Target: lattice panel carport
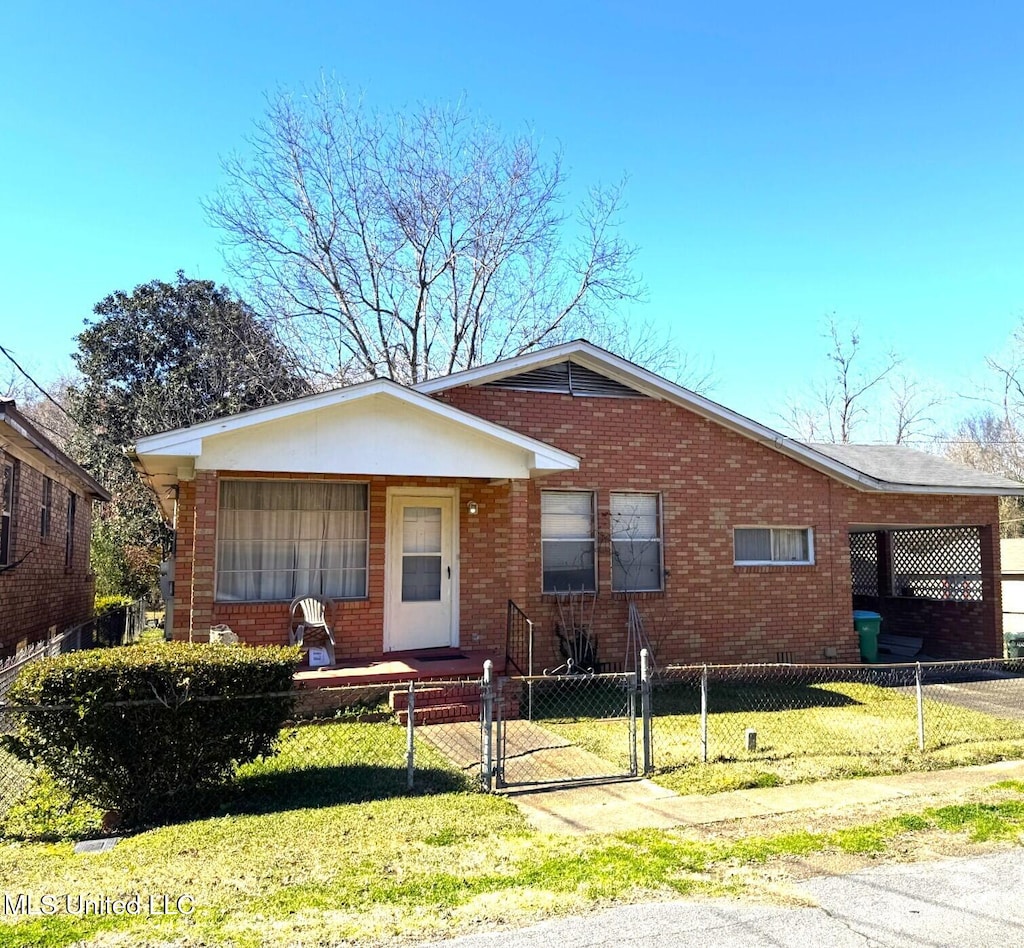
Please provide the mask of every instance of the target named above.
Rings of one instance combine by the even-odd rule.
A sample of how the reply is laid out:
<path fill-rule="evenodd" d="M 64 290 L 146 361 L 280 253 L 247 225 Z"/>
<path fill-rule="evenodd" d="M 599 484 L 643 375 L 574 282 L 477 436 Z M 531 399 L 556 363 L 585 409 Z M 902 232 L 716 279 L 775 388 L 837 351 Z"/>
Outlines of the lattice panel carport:
<path fill-rule="evenodd" d="M 877 596 L 879 592 L 878 579 L 878 543 L 876 533 L 872 532 L 850 533 L 850 545 L 852 589 L 854 595 Z"/>
<path fill-rule="evenodd" d="M 912 596 L 943 600 L 982 601 L 982 562 L 980 529 L 975 527 L 947 527 L 910 530 L 893 530 L 891 536 L 893 593 L 898 596 Z"/>

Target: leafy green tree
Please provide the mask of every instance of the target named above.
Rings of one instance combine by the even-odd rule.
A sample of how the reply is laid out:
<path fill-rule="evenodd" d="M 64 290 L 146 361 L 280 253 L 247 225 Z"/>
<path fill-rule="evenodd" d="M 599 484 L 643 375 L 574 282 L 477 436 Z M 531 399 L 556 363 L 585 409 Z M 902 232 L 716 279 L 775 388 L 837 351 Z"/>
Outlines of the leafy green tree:
<path fill-rule="evenodd" d="M 67 409 L 77 424 L 69 445 L 69 452 L 111 490 L 113 501 L 100 507 L 94 530 L 93 564 L 99 594 L 147 595 L 156 585 L 158 563 L 170 537 L 153 497 L 125 456 L 123 448 L 143 436 L 204 421 L 307 394 L 309 390 L 289 351 L 278 343 L 266 321 L 224 287 L 187 277 L 180 270 L 174 283 L 156 280 L 138 286 L 130 293 L 118 290 L 96 305 L 96 317 L 77 338 L 78 350 L 72 356 L 82 377 L 81 384 L 68 390 Z"/>

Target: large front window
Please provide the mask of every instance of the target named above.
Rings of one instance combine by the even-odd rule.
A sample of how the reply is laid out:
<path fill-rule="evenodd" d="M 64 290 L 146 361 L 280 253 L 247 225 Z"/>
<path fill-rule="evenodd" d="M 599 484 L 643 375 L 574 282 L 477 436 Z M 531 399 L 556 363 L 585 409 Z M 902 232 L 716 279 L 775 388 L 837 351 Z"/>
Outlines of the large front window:
<path fill-rule="evenodd" d="M 368 488 L 366 484 L 264 480 L 228 480 L 221 482 L 217 550 L 217 598 L 222 601 L 280 601 L 314 593 L 336 599 L 363 598 L 367 593 L 368 524 Z"/>
<path fill-rule="evenodd" d="M 542 491 L 541 513 L 543 592 L 548 593 L 561 593 L 573 591 L 596 591 L 595 560 L 594 501 L 593 492 L 573 491 Z"/>

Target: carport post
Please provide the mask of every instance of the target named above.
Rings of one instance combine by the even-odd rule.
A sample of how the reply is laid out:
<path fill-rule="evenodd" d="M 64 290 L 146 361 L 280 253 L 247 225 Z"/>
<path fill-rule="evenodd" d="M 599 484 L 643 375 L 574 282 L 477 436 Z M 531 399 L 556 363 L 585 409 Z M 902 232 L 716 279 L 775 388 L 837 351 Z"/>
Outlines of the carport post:
<path fill-rule="evenodd" d="M 647 774 L 653 772 L 651 732 L 652 728 L 651 713 L 651 694 L 649 660 L 649 650 L 645 648 L 640 651 L 640 676 L 643 758 L 643 773 Z"/>
<path fill-rule="evenodd" d="M 481 767 L 481 782 L 484 789 L 488 791 L 492 791 L 493 765 L 493 663 L 489 658 L 484 664 L 481 688 L 481 732 L 482 744 Z"/>
<path fill-rule="evenodd" d="M 410 681 L 408 685 L 407 712 L 407 747 L 406 751 L 407 773 L 407 788 L 412 789 L 414 785 L 414 766 L 415 708 L 415 692 L 414 681 Z"/>
<path fill-rule="evenodd" d="M 916 696 L 919 749 L 923 751 L 925 747 L 925 733 L 924 720 L 923 697 L 922 672 L 921 662 L 916 662 Z"/>
<path fill-rule="evenodd" d="M 700 735 L 702 754 L 702 762 L 707 764 L 708 756 L 708 693 L 707 666 L 705 663 L 702 667 L 700 686 Z"/>

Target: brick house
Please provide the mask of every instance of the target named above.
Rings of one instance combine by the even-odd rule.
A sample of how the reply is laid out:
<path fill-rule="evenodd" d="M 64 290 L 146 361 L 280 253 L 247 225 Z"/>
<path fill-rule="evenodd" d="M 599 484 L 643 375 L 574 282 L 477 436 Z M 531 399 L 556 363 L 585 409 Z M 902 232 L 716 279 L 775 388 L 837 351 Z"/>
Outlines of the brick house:
<path fill-rule="evenodd" d="M 989 656 L 1002 654 L 997 496 L 1024 493 L 1023 485 L 902 448 L 810 445 L 795 441 L 581 340 L 408 387 L 375 380 L 139 440 L 133 458 L 177 528 L 173 635 L 204 639 L 211 625 L 225 623 L 250 644 L 286 641 L 291 596 L 315 590 L 334 599 L 338 659 L 363 662 L 439 649 L 482 650 L 504 660 L 510 600 L 534 623 L 535 670 L 560 662 L 557 631 L 564 621 L 567 590 L 582 591 L 602 666 L 630 665 L 626 650 L 629 603 L 635 600 L 659 662 L 859 661 L 851 611 L 856 607 L 880 611 L 886 629 L 920 635 L 930 656 Z M 507 655 L 521 669 L 523 655 Z"/>
<path fill-rule="evenodd" d="M 103 487 L 44 436 L 17 410 L 14 401 L 0 401 L 0 658 L 85 620 L 93 614 L 94 580 L 88 566 L 93 502 L 111 500 Z"/>

